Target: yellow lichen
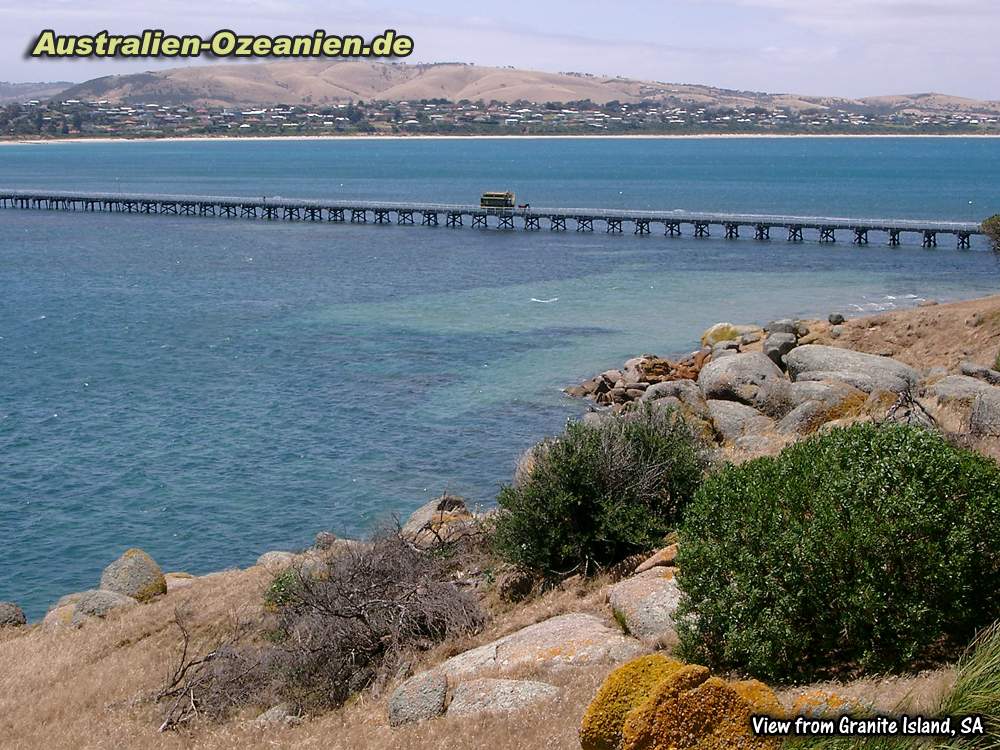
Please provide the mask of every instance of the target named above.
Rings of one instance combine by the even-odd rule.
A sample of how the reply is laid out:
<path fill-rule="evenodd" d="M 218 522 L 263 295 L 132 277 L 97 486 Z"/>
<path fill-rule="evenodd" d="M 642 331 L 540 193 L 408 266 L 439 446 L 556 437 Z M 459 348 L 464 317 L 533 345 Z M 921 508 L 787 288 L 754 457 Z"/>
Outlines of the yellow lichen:
<path fill-rule="evenodd" d="M 156 563 L 150 555 L 141 549 L 137 548 L 130 548 L 123 553 L 122 560 L 137 558 L 143 561 L 154 573 L 151 581 L 131 595 L 141 603 L 147 602 L 160 595 L 167 593 L 167 587 L 165 578 Z"/>
<path fill-rule="evenodd" d="M 859 701 L 853 698 L 843 696 L 833 692 L 821 690 L 812 690 L 797 697 L 793 703 L 791 712 L 792 716 L 804 716 L 810 718 L 819 718 L 838 717 L 842 715 L 863 713 L 866 707 Z"/>
<path fill-rule="evenodd" d="M 652 654 L 635 659 L 616 669 L 605 681 L 584 715 L 580 732 L 582 750 L 619 750 L 622 740 L 622 726 L 629 712 L 647 700 L 652 691 L 672 673 L 682 668 L 681 663 L 660 654 Z"/>
<path fill-rule="evenodd" d="M 677 671 L 660 683 L 647 700 L 627 715 L 622 732 L 622 750 L 772 750 L 780 747 L 777 739 L 754 736 L 750 724 L 752 715 L 781 713 L 774 694 L 761 683 L 728 683 L 718 677 L 710 677 L 707 668 L 690 665 Z"/>
<path fill-rule="evenodd" d="M 764 714 L 774 717 L 780 717 L 785 715 L 785 710 L 775 694 L 767 685 L 756 680 L 747 680 L 729 683 L 731 688 L 744 700 L 750 704 L 758 714 Z"/>

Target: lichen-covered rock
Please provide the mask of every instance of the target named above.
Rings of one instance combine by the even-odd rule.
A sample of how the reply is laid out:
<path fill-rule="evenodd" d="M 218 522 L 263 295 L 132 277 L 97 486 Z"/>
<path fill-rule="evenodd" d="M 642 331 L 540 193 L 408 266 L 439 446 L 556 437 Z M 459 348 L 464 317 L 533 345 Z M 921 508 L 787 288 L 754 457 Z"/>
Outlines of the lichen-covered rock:
<path fill-rule="evenodd" d="M 789 393 L 793 407 L 798 406 L 808 401 L 820 401 L 828 405 L 832 408 L 850 398 L 863 398 L 864 392 L 842 381 L 837 380 L 831 381 L 802 380 L 791 384 Z"/>
<path fill-rule="evenodd" d="M 732 340 L 734 341 L 739 340 L 741 334 L 734 324 L 726 322 L 721 322 L 713 325 L 702 334 L 701 339 L 702 346 L 711 347 L 720 342 Z"/>
<path fill-rule="evenodd" d="M 651 654 L 630 661 L 613 671 L 605 680 L 583 717 L 580 733 L 582 750 L 618 750 L 621 746 L 623 725 L 628 714 L 647 700 L 655 688 L 669 676 L 681 668 L 684 664 L 660 654 Z"/>
<path fill-rule="evenodd" d="M 760 351 L 740 354 L 711 362 L 702 369 L 697 382 L 708 400 L 718 400 L 735 401 L 751 406 L 769 416 L 781 417 L 790 409 L 789 396 L 790 384 L 781 369 Z"/>
<path fill-rule="evenodd" d="M 403 536 L 419 547 L 429 548 L 443 542 L 453 541 L 472 531 L 476 519 L 468 509 L 465 502 L 461 497 L 445 494 L 425 504 L 413 512 L 402 529 Z"/>
<path fill-rule="evenodd" d="M 76 606 L 75 601 L 74 603 L 52 606 L 43 619 L 42 623 L 44 627 L 48 628 L 68 626 L 72 624 Z"/>
<path fill-rule="evenodd" d="M 84 622 L 89 618 L 104 618 L 113 611 L 134 607 L 139 603 L 136 599 L 112 590 L 97 589 L 85 592 L 75 604 L 70 624 L 78 625 Z"/>
<path fill-rule="evenodd" d="M 672 570 L 660 567 L 610 586 L 608 593 L 608 601 L 617 619 L 624 624 L 630 634 L 651 645 L 661 645 L 676 641 L 675 616 L 681 597 L 681 593 Z"/>
<path fill-rule="evenodd" d="M 846 384 L 839 384 L 841 389 L 832 389 L 824 394 L 820 398 L 803 401 L 777 423 L 776 432 L 785 435 L 806 435 L 815 431 L 828 422 L 859 417 L 885 416 L 885 408 L 879 413 L 879 408 L 888 396 L 889 402 L 887 410 L 897 398 L 895 393 L 875 390 L 870 394 Z M 805 386 L 814 385 L 827 389 L 831 384 L 800 382 L 794 386 Z"/>
<path fill-rule="evenodd" d="M 729 683 L 711 675 L 705 667 L 690 665 L 675 671 L 659 684 L 644 703 L 629 713 L 624 723 L 622 750 L 776 750 L 780 745 L 779 739 L 754 736 L 750 724 L 750 717 L 755 714 L 781 714 L 781 707 L 773 693 L 760 683 Z"/>
<path fill-rule="evenodd" d="M 523 680 L 483 678 L 460 683 L 455 689 L 447 711 L 447 716 L 476 716 L 487 714 L 508 713 L 524 709 L 553 698 L 559 694 L 558 688 L 543 682 Z"/>
<path fill-rule="evenodd" d="M 388 702 L 388 717 L 391 726 L 398 726 L 434 718 L 444 713 L 448 687 L 447 679 L 442 673 L 431 671 L 412 677 L 397 688 L 391 695 Z"/>
<path fill-rule="evenodd" d="M 146 602 L 159 595 L 166 593 L 167 589 L 165 578 L 160 568 L 152 557 L 139 548 L 133 548 L 128 550 L 119 558 L 104 569 L 100 583 L 100 589 L 115 592 L 132 598 L 140 602 Z"/>
<path fill-rule="evenodd" d="M 811 690 L 796 697 L 793 702 L 789 713 L 793 716 L 801 716 L 814 719 L 825 718 L 838 718 L 844 715 L 859 715 L 868 713 L 872 708 L 872 706 L 852 697 L 847 697 L 827 690 Z"/>
<path fill-rule="evenodd" d="M 555 617 L 527 627 L 487 644 L 452 657 L 434 669 L 452 679 L 468 679 L 481 676 L 504 676 L 528 670 L 558 670 L 580 666 L 615 663 L 640 655 L 646 650 L 639 641 L 611 628 L 593 614 L 575 613 Z"/>
<path fill-rule="evenodd" d="M 0 604 L 0 628 L 5 627 L 17 627 L 24 626 L 27 621 L 23 611 L 15 602 L 2 601 Z"/>

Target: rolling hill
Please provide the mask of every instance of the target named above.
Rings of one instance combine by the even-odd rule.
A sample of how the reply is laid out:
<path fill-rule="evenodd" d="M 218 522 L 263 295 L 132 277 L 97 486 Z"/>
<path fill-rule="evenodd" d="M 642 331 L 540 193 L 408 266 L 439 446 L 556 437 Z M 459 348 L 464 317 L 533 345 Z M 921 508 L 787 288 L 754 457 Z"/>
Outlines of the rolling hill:
<path fill-rule="evenodd" d="M 75 85 L 69 82 L 47 82 L 13 83 L 0 81 L 0 103 L 29 101 L 34 99 L 41 100 L 49 99 L 56 96 L 65 90 Z"/>
<path fill-rule="evenodd" d="M 983 102 L 938 94 L 920 94 L 852 99 L 740 91 L 697 85 L 685 85 L 576 73 L 554 73 L 457 63 L 413 64 L 350 60 L 346 61 L 286 61 L 266 63 L 223 64 L 178 68 L 154 72 L 97 78 L 60 92 L 61 98 L 172 105 L 219 106 L 254 106 L 280 104 L 325 104 L 354 100 L 384 100 L 391 101 L 427 99 L 562 102 L 589 99 L 597 103 L 651 100 L 678 106 L 734 107 L 785 107 L 795 110 L 837 108 L 850 110 L 907 111 L 926 114 L 949 112 L 1000 113 L 1000 102 Z"/>

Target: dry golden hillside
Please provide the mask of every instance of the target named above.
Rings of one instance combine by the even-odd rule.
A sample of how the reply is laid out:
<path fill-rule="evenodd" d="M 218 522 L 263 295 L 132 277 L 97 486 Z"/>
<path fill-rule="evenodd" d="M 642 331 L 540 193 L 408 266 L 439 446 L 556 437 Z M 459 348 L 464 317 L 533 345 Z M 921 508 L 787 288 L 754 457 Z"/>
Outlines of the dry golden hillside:
<path fill-rule="evenodd" d="M 939 112 L 1000 112 L 1000 102 L 979 102 L 940 95 L 918 95 L 857 100 L 729 90 L 705 86 L 645 81 L 627 78 L 571 73 L 555 73 L 454 63 L 424 64 L 389 63 L 369 60 L 341 60 L 337 61 L 284 61 L 264 63 L 220 64 L 171 69 L 155 72 L 97 78 L 64 91 L 60 98 L 206 106 L 241 106 L 312 103 L 316 104 L 373 99 L 391 101 L 430 99 L 502 101 L 563 102 L 589 99 L 594 102 L 657 100 L 674 106 L 715 107 L 785 107 L 796 110 L 861 107 Z"/>

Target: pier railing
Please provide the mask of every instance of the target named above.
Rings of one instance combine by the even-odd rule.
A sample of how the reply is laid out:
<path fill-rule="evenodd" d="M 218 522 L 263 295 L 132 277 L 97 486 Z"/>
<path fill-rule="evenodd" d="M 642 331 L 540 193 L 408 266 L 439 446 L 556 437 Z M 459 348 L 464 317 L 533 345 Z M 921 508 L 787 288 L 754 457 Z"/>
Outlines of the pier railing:
<path fill-rule="evenodd" d="M 770 240 L 772 230 L 782 230 L 790 242 L 804 241 L 807 231 L 821 242 L 836 242 L 838 231 L 848 233 L 853 244 L 868 245 L 870 232 L 884 233 L 890 246 L 899 246 L 904 233 L 916 234 L 924 247 L 936 247 L 938 235 L 955 235 L 959 249 L 971 247 L 971 237 L 982 234 L 979 223 L 953 221 L 707 212 L 545 207 L 531 206 L 507 209 L 486 209 L 476 205 L 460 204 L 265 197 L 13 190 L 0 189 L 0 208 L 195 216 L 216 216 L 247 219 L 388 224 L 413 225 L 438 226 L 442 218 L 446 227 L 461 227 L 467 218 L 472 228 L 539 231 L 544 226 L 553 231 L 593 232 L 595 220 L 609 233 L 623 233 L 626 225 L 637 235 L 650 235 L 656 226 L 667 236 L 681 236 L 685 226 L 694 237 L 710 237 L 714 227 L 727 239 L 739 239 L 744 229 L 757 240 Z"/>

